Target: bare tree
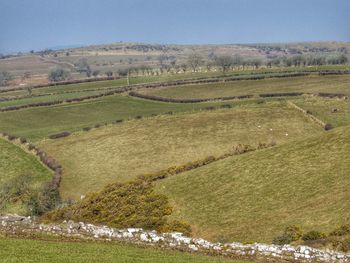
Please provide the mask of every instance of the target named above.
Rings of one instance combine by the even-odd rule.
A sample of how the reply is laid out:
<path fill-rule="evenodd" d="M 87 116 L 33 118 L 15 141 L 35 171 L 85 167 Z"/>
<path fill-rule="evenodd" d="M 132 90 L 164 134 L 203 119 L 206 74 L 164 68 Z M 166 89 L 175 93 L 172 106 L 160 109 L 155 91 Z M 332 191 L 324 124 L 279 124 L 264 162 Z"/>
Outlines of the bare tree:
<path fill-rule="evenodd" d="M 188 65 L 187 67 L 187 64 L 184 63 L 180 65 L 181 69 L 182 69 L 183 73 L 186 73 Z"/>
<path fill-rule="evenodd" d="M 188 59 L 188 63 L 190 67 L 191 67 L 194 72 L 196 72 L 199 66 L 203 63 L 203 59 L 202 56 L 196 53 L 193 53 L 189 55 Z"/>
<path fill-rule="evenodd" d="M 221 68 L 224 73 L 232 66 L 234 62 L 232 57 L 227 55 L 225 56 L 220 56 L 215 58 L 215 62 L 217 66 L 221 67 Z"/>

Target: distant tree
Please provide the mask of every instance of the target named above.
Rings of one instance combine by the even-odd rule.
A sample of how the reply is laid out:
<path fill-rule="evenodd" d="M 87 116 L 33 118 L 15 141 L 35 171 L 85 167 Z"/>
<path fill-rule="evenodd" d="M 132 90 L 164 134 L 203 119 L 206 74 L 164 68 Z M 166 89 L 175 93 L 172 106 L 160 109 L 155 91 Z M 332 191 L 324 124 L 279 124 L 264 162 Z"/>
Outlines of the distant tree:
<path fill-rule="evenodd" d="M 67 51 L 65 55 L 67 56 L 70 56 L 70 53 L 68 52 Z"/>
<path fill-rule="evenodd" d="M 254 67 L 256 69 L 257 69 L 263 64 L 262 60 L 258 58 L 255 58 L 250 60 L 250 65 Z"/>
<path fill-rule="evenodd" d="M 30 54 L 34 54 L 34 50 L 30 50 Z"/>
<path fill-rule="evenodd" d="M 112 77 L 113 76 L 113 72 L 111 71 L 107 71 L 106 73 L 105 71 L 105 75 L 108 77 Z"/>
<path fill-rule="evenodd" d="M 96 77 L 99 75 L 100 71 L 98 70 L 94 70 L 92 73 L 93 76 Z"/>
<path fill-rule="evenodd" d="M 160 67 L 161 68 L 162 68 L 166 65 L 168 60 L 168 56 L 164 54 L 160 55 L 157 57 L 157 59 L 158 63 Z"/>
<path fill-rule="evenodd" d="M 234 66 L 239 67 L 242 63 L 243 59 L 239 54 L 235 54 L 233 57 L 233 64 Z"/>
<path fill-rule="evenodd" d="M 215 58 L 215 61 L 216 65 L 220 67 L 224 73 L 233 65 L 234 61 L 232 57 L 230 56 L 225 55 L 223 56 L 219 56 Z"/>
<path fill-rule="evenodd" d="M 22 78 L 23 80 L 28 79 L 30 78 L 31 74 L 31 72 L 27 71 L 23 73 Z"/>
<path fill-rule="evenodd" d="M 33 86 L 29 85 L 25 87 L 27 88 L 26 89 L 27 91 L 29 96 L 33 95 L 32 94 L 32 87 Z"/>
<path fill-rule="evenodd" d="M 184 63 L 180 65 L 181 69 L 182 69 L 183 73 L 186 73 L 188 65 L 187 67 L 187 64 Z"/>
<path fill-rule="evenodd" d="M 5 71 L 0 71 L 0 86 L 5 86 L 7 85 L 9 81 L 13 79 L 13 77 L 9 72 Z"/>
<path fill-rule="evenodd" d="M 83 73 L 81 72 L 85 72 L 88 77 L 90 77 L 92 72 L 89 64 L 88 63 L 88 62 L 86 58 L 82 58 L 78 60 L 75 64 L 75 66 L 78 72 Z"/>
<path fill-rule="evenodd" d="M 193 53 L 188 56 L 188 64 L 192 69 L 195 73 L 196 72 L 199 66 L 203 63 L 203 59 L 202 56 L 196 53 Z"/>
<path fill-rule="evenodd" d="M 65 69 L 61 68 L 62 67 L 58 67 L 53 69 L 49 72 L 48 78 L 51 82 L 62 81 L 67 80 L 70 76 L 70 72 Z"/>

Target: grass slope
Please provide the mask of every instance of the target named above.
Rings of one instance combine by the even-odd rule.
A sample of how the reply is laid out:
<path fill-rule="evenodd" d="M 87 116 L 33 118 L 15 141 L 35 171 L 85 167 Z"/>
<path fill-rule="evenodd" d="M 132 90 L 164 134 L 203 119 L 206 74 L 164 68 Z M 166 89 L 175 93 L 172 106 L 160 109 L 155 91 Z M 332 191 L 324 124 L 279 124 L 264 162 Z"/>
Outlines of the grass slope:
<path fill-rule="evenodd" d="M 312 112 L 312 114 L 326 123 L 330 123 L 334 127 L 338 127 L 348 125 L 350 124 L 350 104 L 349 100 L 337 99 L 331 99 L 321 98 L 313 97 L 315 98 L 310 98 L 296 99 L 292 100 L 295 104 L 304 109 Z M 337 109 L 337 111 L 333 112 L 334 109 Z"/>
<path fill-rule="evenodd" d="M 236 96 L 241 95 L 280 92 L 309 92 L 313 93 L 324 92 L 343 93 L 350 94 L 350 90 L 349 86 L 350 82 L 350 75 L 334 76 L 326 76 L 310 75 L 312 76 L 288 78 L 281 78 L 257 80 L 249 80 L 220 83 L 196 85 L 189 85 L 157 89 L 146 89 L 142 91 L 147 94 L 170 98 L 183 98 L 187 99 L 192 98 L 213 98 L 223 96 Z"/>
<path fill-rule="evenodd" d="M 136 120 L 108 127 L 93 130 L 87 133 L 81 132 L 59 140 L 46 140 L 38 145 L 63 164 L 64 170 L 61 191 L 64 197 L 79 198 L 80 194 L 90 191 L 97 190 L 108 183 L 128 180 L 145 173 L 156 172 L 174 165 L 180 165 L 192 161 L 202 159 L 211 155 L 217 156 L 227 152 L 235 145 L 242 143 L 250 144 L 255 146 L 260 142 L 268 142 L 275 141 L 279 144 L 290 141 L 316 133 L 323 133 L 322 129 L 302 116 L 298 111 L 286 107 L 286 103 L 282 101 L 276 101 L 263 104 L 255 104 L 240 106 L 229 109 L 206 111 L 190 114 L 179 114 L 172 116 L 160 116 L 150 119 Z"/>
<path fill-rule="evenodd" d="M 269 242 L 288 225 L 299 224 L 306 230 L 330 231 L 338 225 L 348 222 L 350 218 L 350 182 L 349 178 L 350 170 L 350 165 L 348 161 L 350 157 L 350 136 L 349 127 L 336 129 L 321 136 L 316 136 L 312 139 L 294 142 L 276 147 L 229 158 L 189 172 L 161 181 L 157 184 L 158 191 L 169 196 L 176 208 L 174 217 L 188 220 L 194 227 L 196 236 L 222 240 L 258 241 Z"/>
<path fill-rule="evenodd" d="M 45 167 L 32 155 L 26 152 L 19 147 L 7 141 L 0 138 L 0 185 L 2 185 L 9 181 L 15 177 L 20 175 L 27 174 L 32 176 L 32 181 L 31 183 L 33 187 L 40 187 L 42 183 L 50 181 L 52 177 L 52 173 Z M 21 212 L 22 207 L 21 209 L 20 205 L 13 205 L 5 208 L 2 212 Z"/>
<path fill-rule="evenodd" d="M 1 245 L 0 255 L 1 261 L 6 262 L 62 262 L 66 263 L 71 262 L 89 262 L 93 263 L 98 262 L 138 262 L 161 263 L 166 262 L 179 263 L 183 262 L 202 263 L 217 262 L 248 263 L 248 261 L 232 260 L 225 259 L 187 253 L 148 248 L 143 248 L 130 245 L 112 243 L 82 242 L 69 242 L 47 241 L 4 238 L 0 236 L 0 247 Z"/>
<path fill-rule="evenodd" d="M 55 133 L 62 131 L 73 131 L 80 130 L 84 127 L 89 126 L 93 126 L 96 124 L 110 123 L 120 119 L 134 118 L 137 116 L 150 116 L 153 114 L 163 114 L 170 111 L 175 112 L 192 111 L 214 105 L 219 105 L 223 103 L 178 104 L 158 102 L 139 99 L 118 95 L 79 103 L 60 105 L 49 107 L 42 107 L 9 112 L 0 113 L 0 132 L 6 132 L 25 137 L 34 141 L 41 139 Z"/>

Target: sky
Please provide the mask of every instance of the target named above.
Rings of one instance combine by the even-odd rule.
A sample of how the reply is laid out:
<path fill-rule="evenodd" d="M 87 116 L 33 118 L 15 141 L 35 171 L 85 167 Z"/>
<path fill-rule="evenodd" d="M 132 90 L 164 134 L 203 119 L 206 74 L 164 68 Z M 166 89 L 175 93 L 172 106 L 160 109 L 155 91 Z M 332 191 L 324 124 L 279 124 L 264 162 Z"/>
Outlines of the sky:
<path fill-rule="evenodd" d="M 305 41 L 350 41 L 350 0 L 123 0 L 0 0 L 0 53 L 35 50 L 65 46 L 99 44 L 117 42 L 137 42 L 171 44 L 204 44 L 265 43 L 298 42 Z"/>

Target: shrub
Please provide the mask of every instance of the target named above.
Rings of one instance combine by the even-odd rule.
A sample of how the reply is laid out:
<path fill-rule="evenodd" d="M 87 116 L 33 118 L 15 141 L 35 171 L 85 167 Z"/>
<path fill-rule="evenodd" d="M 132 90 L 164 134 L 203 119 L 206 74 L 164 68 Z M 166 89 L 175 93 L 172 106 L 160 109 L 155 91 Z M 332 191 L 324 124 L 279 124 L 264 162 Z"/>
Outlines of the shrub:
<path fill-rule="evenodd" d="M 83 131 L 87 131 L 91 130 L 91 127 L 85 127 L 84 126 Z"/>
<path fill-rule="evenodd" d="M 8 140 L 12 141 L 18 138 L 17 136 L 9 134 L 8 136 L 7 134 Z"/>
<path fill-rule="evenodd" d="M 327 131 L 333 129 L 333 126 L 331 124 L 327 123 L 326 125 L 325 123 L 324 129 Z"/>
<path fill-rule="evenodd" d="M 65 131 L 57 134 L 54 134 L 49 136 L 50 139 L 55 139 L 69 136 L 70 134 L 70 132 Z"/>
<path fill-rule="evenodd" d="M 290 226 L 287 226 L 282 234 L 274 238 L 273 241 L 274 244 L 282 245 L 291 243 L 291 242 L 299 240 L 303 235 L 303 231 L 302 231 L 301 227 L 294 225 Z"/>
<path fill-rule="evenodd" d="M 23 144 L 27 142 L 27 139 L 22 137 L 21 136 L 20 141 L 22 144 Z"/>
<path fill-rule="evenodd" d="M 58 190 L 58 188 L 49 183 L 49 184 L 44 185 L 39 191 L 33 191 L 30 196 L 28 201 L 26 204 L 27 210 L 27 214 L 31 215 L 32 216 L 40 216 L 49 211 L 55 208 L 59 205 L 61 201 L 60 196 Z"/>
<path fill-rule="evenodd" d="M 70 76 L 70 72 L 62 68 L 58 67 L 53 69 L 49 72 L 49 76 L 48 77 L 50 81 L 55 81 L 55 82 L 59 81 L 63 81 L 68 79 Z"/>
<path fill-rule="evenodd" d="M 119 123 L 120 123 L 124 121 L 121 119 L 119 119 L 114 122 Z"/>
<path fill-rule="evenodd" d="M 187 236 L 190 236 L 192 231 L 191 228 L 191 226 L 186 222 L 182 221 L 174 220 L 163 225 L 159 230 L 159 231 L 164 233 L 171 232 L 180 232 Z"/>
<path fill-rule="evenodd" d="M 293 241 L 291 236 L 287 234 L 282 234 L 282 235 L 275 237 L 272 242 L 273 244 L 280 245 L 290 244 Z"/>
<path fill-rule="evenodd" d="M 172 213 L 172 209 L 168 202 L 168 198 L 164 195 L 155 193 L 151 182 L 139 179 L 131 182 L 111 184 L 105 187 L 102 191 L 88 194 L 84 199 L 76 203 L 63 208 L 57 209 L 46 214 L 43 219 L 51 221 L 58 221 L 67 220 L 82 221 L 95 224 L 105 224 L 115 228 L 136 227 L 140 227 L 146 229 L 153 229 L 157 230 L 168 229 L 188 229 L 188 225 L 181 223 L 169 223 L 166 217 Z"/>
<path fill-rule="evenodd" d="M 306 241 L 311 240 L 317 240 L 326 238 L 326 234 L 318 231 L 313 231 L 315 230 L 311 231 L 310 231 L 306 233 L 302 236 L 302 240 Z"/>

